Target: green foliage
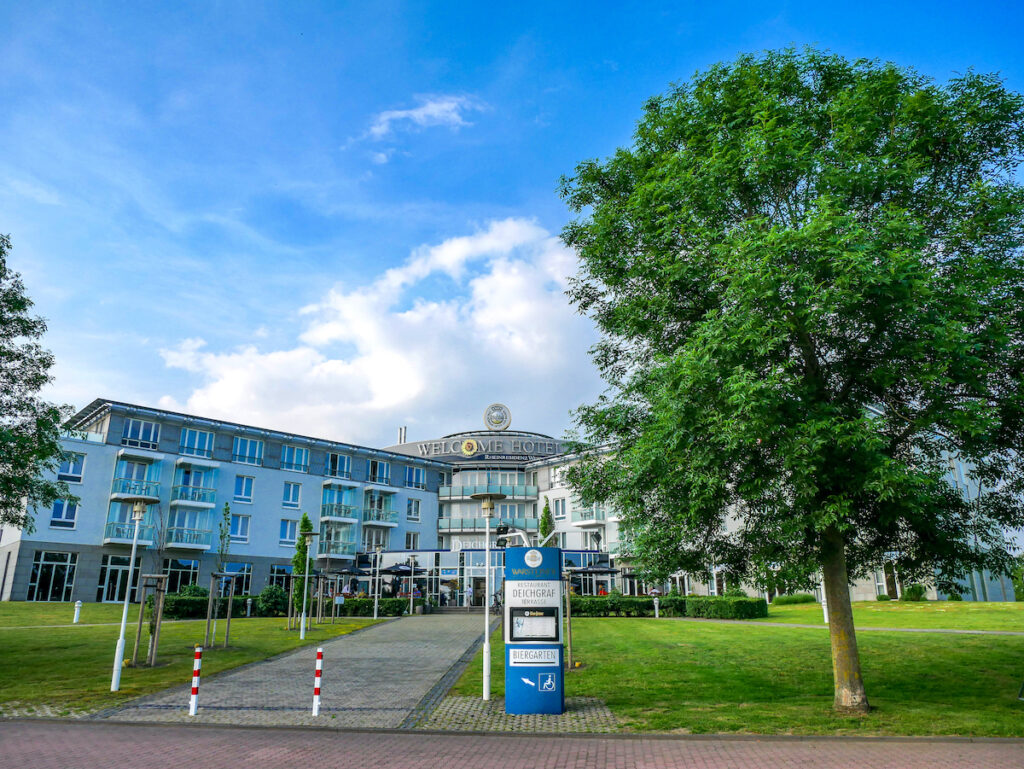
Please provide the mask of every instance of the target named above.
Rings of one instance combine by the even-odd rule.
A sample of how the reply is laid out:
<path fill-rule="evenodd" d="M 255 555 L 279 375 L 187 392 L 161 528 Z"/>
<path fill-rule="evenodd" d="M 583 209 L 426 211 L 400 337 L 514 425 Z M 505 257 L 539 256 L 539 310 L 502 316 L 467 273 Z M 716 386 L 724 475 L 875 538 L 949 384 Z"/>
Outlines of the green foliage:
<path fill-rule="evenodd" d="M 762 598 L 702 597 L 687 597 L 686 602 L 686 615 L 692 617 L 726 619 L 747 619 L 768 617 L 768 609 L 766 600 Z"/>
<path fill-rule="evenodd" d="M 29 533 L 34 531 L 33 514 L 34 510 L 49 508 L 57 498 L 78 501 L 65 483 L 52 480 L 64 455 L 60 440 L 62 422 L 71 413 L 69 408 L 50 404 L 39 398 L 39 391 L 52 380 L 53 356 L 38 343 L 46 330 L 44 319 L 28 314 L 34 303 L 27 297 L 20 275 L 7 267 L 7 255 L 11 248 L 10 236 L 0 234 L 0 523 L 23 529 Z"/>
<path fill-rule="evenodd" d="M 373 617 L 373 598 L 347 598 L 344 603 L 337 606 L 337 615 L 348 617 Z M 401 616 L 408 610 L 409 602 L 407 598 L 379 598 L 378 616 L 385 617 Z M 414 599 L 414 606 L 423 606 L 423 599 Z M 325 606 L 325 616 L 330 616 L 331 606 Z M 311 614 L 315 611 L 311 609 Z M 311 602 L 315 605 L 316 601 Z"/>
<path fill-rule="evenodd" d="M 176 594 L 181 597 L 209 597 L 209 592 L 208 588 L 195 584 L 181 586 Z"/>
<path fill-rule="evenodd" d="M 1011 573 L 1015 594 L 1016 601 L 1024 601 L 1024 555 L 1017 558 L 1017 564 Z"/>
<path fill-rule="evenodd" d="M 918 602 L 926 600 L 926 589 L 924 585 L 914 583 L 906 586 L 903 590 L 899 600 L 910 602 Z"/>
<path fill-rule="evenodd" d="M 165 598 L 163 619 L 206 619 L 209 597 L 191 596 L 183 596 L 179 594 L 167 594 Z M 232 605 L 232 616 L 236 618 L 245 616 L 247 596 L 235 596 Z M 215 616 L 221 618 L 227 617 L 228 598 L 216 598 L 214 602 Z M 153 599 L 151 595 L 147 599 L 147 606 L 151 607 Z"/>
<path fill-rule="evenodd" d="M 738 586 L 734 586 L 726 589 L 723 595 L 726 597 L 749 597 L 745 590 Z"/>
<path fill-rule="evenodd" d="M 293 577 L 300 579 L 309 571 L 313 570 L 313 559 L 309 557 L 303 533 L 314 531 L 313 525 L 307 513 L 304 512 L 299 523 L 299 532 L 296 541 L 295 553 L 292 559 Z M 298 599 L 301 600 L 301 589 L 298 590 Z"/>
<path fill-rule="evenodd" d="M 952 592 L 947 595 L 947 600 L 957 602 L 963 601 L 962 595 L 958 592 Z"/>
<path fill-rule="evenodd" d="M 227 559 L 231 544 L 230 533 L 231 515 L 229 503 L 225 503 L 223 508 L 221 517 L 218 523 L 217 571 L 221 572 L 225 571 L 226 567 Z"/>
<path fill-rule="evenodd" d="M 883 593 L 876 595 L 876 601 L 880 602 L 884 602 L 892 600 L 888 594 Z"/>
<path fill-rule="evenodd" d="M 547 495 L 544 498 L 544 505 L 538 528 L 540 540 L 543 541 L 555 530 L 555 523 Z"/>
<path fill-rule="evenodd" d="M 807 593 L 796 593 L 776 596 L 772 602 L 772 606 L 777 606 L 807 603 L 816 603 L 817 600 L 814 595 Z"/>
<path fill-rule="evenodd" d="M 274 584 L 266 586 L 258 595 L 255 602 L 255 607 L 259 616 L 279 616 L 285 614 L 287 610 L 287 596 L 284 590 L 281 586 Z"/>
<path fill-rule="evenodd" d="M 737 619 L 747 619 L 767 616 L 767 601 L 759 598 L 701 596 L 666 596 L 660 597 L 659 614 L 668 617 L 695 617 Z M 646 596 L 610 596 L 572 596 L 571 601 L 571 610 L 574 617 L 607 617 L 611 616 L 630 617 L 654 617 L 654 599 Z"/>

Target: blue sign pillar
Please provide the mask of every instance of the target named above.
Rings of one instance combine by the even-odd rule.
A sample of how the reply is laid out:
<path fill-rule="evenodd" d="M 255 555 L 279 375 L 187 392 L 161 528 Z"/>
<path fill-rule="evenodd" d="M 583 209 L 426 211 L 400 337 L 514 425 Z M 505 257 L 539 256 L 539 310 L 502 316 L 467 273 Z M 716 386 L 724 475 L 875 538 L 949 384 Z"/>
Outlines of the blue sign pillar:
<path fill-rule="evenodd" d="M 562 714 L 565 710 L 563 650 L 562 638 L 561 549 L 552 547 L 513 547 L 505 549 L 505 711 L 511 714 Z"/>

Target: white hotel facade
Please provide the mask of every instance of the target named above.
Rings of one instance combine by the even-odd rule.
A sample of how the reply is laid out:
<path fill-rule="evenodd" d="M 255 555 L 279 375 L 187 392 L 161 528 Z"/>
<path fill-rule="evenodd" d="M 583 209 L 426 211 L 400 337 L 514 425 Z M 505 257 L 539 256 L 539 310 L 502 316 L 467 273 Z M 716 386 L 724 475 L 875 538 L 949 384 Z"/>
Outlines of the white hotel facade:
<path fill-rule="evenodd" d="M 536 543 L 543 505 L 550 504 L 566 566 L 599 566 L 617 572 L 575 580 L 578 592 L 617 588 L 628 594 L 645 593 L 648 587 L 634 577 L 623 554 L 615 511 L 578 503 L 560 477 L 570 459 L 559 440 L 541 433 L 511 430 L 509 409 L 496 403 L 484 413 L 484 429 L 456 433 L 433 440 L 406 442 L 378 449 L 100 399 L 71 418 L 64 446 L 71 458 L 62 464 L 58 477 L 67 482 L 78 502 L 59 500 L 50 510 L 37 510 L 32 534 L 10 527 L 0 528 L 0 600 L 120 602 L 125 596 L 133 528 L 130 499 L 144 498 L 148 509 L 140 529 L 140 550 L 133 573 L 168 574 L 170 592 L 186 584 L 208 585 L 217 562 L 217 532 L 226 502 L 230 508 L 230 543 L 226 570 L 242 574 L 241 594 L 257 593 L 269 584 L 287 584 L 302 512 L 308 513 L 318 534 L 316 568 L 327 575 L 351 565 L 369 568 L 378 545 L 382 550 L 381 566 L 415 561 L 418 587 L 435 598 L 467 607 L 484 601 L 484 519 L 477 493 L 502 494 L 490 523 L 492 535 L 499 522 L 523 531 Z M 1014 600 L 1010 579 L 975 573 L 964 590 L 965 600 Z M 676 575 L 674 584 L 683 591 L 710 595 L 725 590 L 724 574 L 713 572 L 697 576 Z M 892 577 L 879 570 L 874 580 L 850 588 L 856 601 L 893 589 Z M 502 566 L 500 550 L 492 553 L 492 570 Z M 951 468 L 951 482 L 956 482 L 959 468 Z"/>

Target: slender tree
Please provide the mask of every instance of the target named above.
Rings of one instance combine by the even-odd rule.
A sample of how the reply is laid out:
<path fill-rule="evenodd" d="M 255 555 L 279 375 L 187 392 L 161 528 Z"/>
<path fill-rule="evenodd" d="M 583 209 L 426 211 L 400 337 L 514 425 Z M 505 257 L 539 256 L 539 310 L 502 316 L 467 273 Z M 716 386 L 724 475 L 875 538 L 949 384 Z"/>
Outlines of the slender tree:
<path fill-rule="evenodd" d="M 231 512 L 229 503 L 225 503 L 222 512 L 218 525 L 217 570 L 221 572 L 225 571 L 231 542 Z"/>
<path fill-rule="evenodd" d="M 309 553 L 303 533 L 315 531 L 313 525 L 307 513 L 303 512 L 299 524 L 295 552 L 292 559 L 292 573 L 293 579 L 298 579 L 301 586 L 303 577 L 308 571 L 312 573 L 313 561 Z M 298 597 L 301 598 L 301 590 Z"/>
<path fill-rule="evenodd" d="M 0 234 L 0 523 L 34 531 L 33 510 L 48 507 L 59 498 L 75 500 L 65 483 L 51 480 L 64 456 L 60 441 L 62 423 L 70 414 L 70 409 L 48 403 L 39 397 L 40 390 L 53 380 L 50 371 L 55 359 L 38 342 L 46 330 L 44 319 L 30 314 L 33 303 L 27 296 L 20 276 L 7 266 L 7 256 L 11 248 L 10 236 Z"/>
<path fill-rule="evenodd" d="M 1005 531 L 1023 525 L 1021 447 L 1024 443 L 1024 193 L 1014 174 L 1024 152 L 1024 101 L 993 76 L 969 73 L 940 86 L 912 70 L 873 61 L 851 61 L 814 50 L 785 50 L 719 64 L 648 102 L 632 143 L 605 161 L 585 161 L 562 185 L 562 195 L 581 218 L 567 226 L 563 240 L 580 254 L 580 269 L 569 296 L 603 331 L 592 355 L 609 387 L 603 398 L 576 411 L 580 441 L 612 449 L 608 462 L 591 455 L 568 475 L 583 499 L 613 501 L 642 565 L 654 576 L 721 566 L 736 576 L 767 573 L 791 586 L 823 582 L 828 605 L 837 710 L 867 711 L 847 585 L 891 557 L 904 580 L 928 581 L 949 589 L 973 567 L 1009 571 L 1013 550 Z M 953 455 L 967 466 L 969 494 L 956 490 L 947 477 Z"/>
<path fill-rule="evenodd" d="M 543 541 L 555 530 L 555 524 L 552 512 L 550 508 L 548 497 L 544 497 L 544 505 L 539 523 L 539 530 L 540 540 Z"/>

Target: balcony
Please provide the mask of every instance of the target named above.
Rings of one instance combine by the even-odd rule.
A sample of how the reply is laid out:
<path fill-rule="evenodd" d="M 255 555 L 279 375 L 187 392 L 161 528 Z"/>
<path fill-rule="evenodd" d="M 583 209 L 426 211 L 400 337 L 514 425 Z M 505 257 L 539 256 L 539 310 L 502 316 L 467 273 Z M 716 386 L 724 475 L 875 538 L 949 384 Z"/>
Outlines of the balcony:
<path fill-rule="evenodd" d="M 173 527 L 166 530 L 165 541 L 167 548 L 174 548 L 205 551 L 210 549 L 212 537 L 210 530 L 193 529 L 189 528 Z"/>
<path fill-rule="evenodd" d="M 347 480 L 351 479 L 351 469 L 332 468 L 329 464 L 324 467 L 323 475 L 329 478 Z"/>
<path fill-rule="evenodd" d="M 263 457 L 254 455 L 244 454 L 232 454 L 232 461 L 238 463 L 259 466 L 263 466 Z"/>
<path fill-rule="evenodd" d="M 572 525 L 579 527 L 598 526 L 604 525 L 606 521 L 606 514 L 604 508 L 600 507 L 589 507 L 573 509 L 571 515 L 571 519 Z"/>
<path fill-rule="evenodd" d="M 357 545 L 355 541 L 320 541 L 317 546 L 317 557 L 354 557 L 356 553 Z"/>
<path fill-rule="evenodd" d="M 536 499 L 538 495 L 538 487 L 526 485 L 512 485 L 485 484 L 481 485 L 453 486 L 440 486 L 439 491 L 439 499 L 467 499 L 476 494 L 502 494 L 508 499 Z"/>
<path fill-rule="evenodd" d="M 397 511 L 368 508 L 363 510 L 362 517 L 364 524 L 391 527 L 397 526 L 398 515 Z"/>
<path fill-rule="evenodd" d="M 134 521 L 126 522 L 108 522 L 105 526 L 103 544 L 124 544 L 131 545 L 133 540 L 135 527 Z M 138 545 L 143 546 L 152 546 L 154 527 L 144 521 L 139 527 L 139 534 Z"/>
<path fill-rule="evenodd" d="M 111 495 L 112 500 L 121 500 L 139 498 L 143 498 L 149 503 L 155 503 L 159 501 L 159 482 L 153 481 L 138 480 L 126 478 L 115 478 L 112 484 Z"/>
<path fill-rule="evenodd" d="M 309 468 L 309 463 L 283 461 L 283 459 L 280 464 L 280 469 L 284 470 L 307 473 Z"/>
<path fill-rule="evenodd" d="M 358 522 L 361 517 L 359 508 L 351 505 L 339 503 L 330 503 L 321 505 L 321 511 L 320 516 L 321 520 L 329 519 L 352 523 Z"/>
<path fill-rule="evenodd" d="M 213 488 L 208 488 L 183 485 L 179 485 L 172 488 L 171 501 L 171 505 L 187 505 L 206 508 L 213 508 L 215 505 L 215 498 L 216 490 Z"/>
<path fill-rule="evenodd" d="M 487 518 L 438 518 L 438 532 L 485 532 Z M 534 532 L 538 530 L 539 520 L 532 518 L 490 518 L 490 528 L 493 533 L 498 525 L 505 525 L 529 532 Z"/>
<path fill-rule="evenodd" d="M 183 456 L 187 456 L 203 458 L 207 459 L 212 458 L 213 453 L 212 449 L 203 448 L 194 446 L 179 445 L 179 454 Z"/>
<path fill-rule="evenodd" d="M 391 485 L 390 474 L 379 474 L 373 474 L 368 476 L 368 482 L 370 483 L 382 485 Z"/>

